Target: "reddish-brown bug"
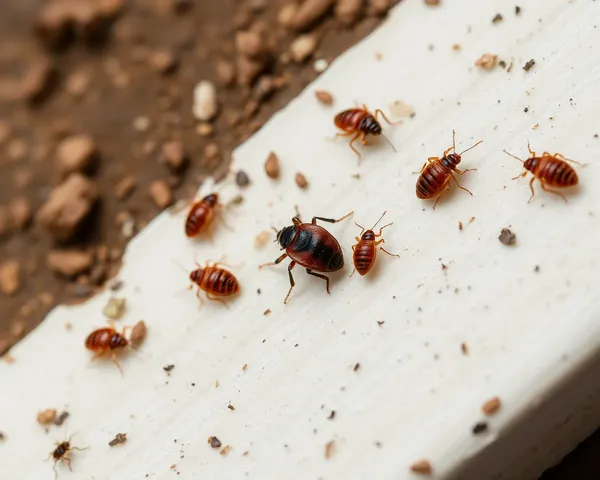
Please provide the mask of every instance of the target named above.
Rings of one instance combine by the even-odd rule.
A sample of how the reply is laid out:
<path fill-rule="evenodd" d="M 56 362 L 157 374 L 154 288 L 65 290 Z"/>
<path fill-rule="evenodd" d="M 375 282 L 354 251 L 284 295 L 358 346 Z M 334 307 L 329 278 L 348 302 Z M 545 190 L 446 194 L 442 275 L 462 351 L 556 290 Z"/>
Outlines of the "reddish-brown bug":
<path fill-rule="evenodd" d="M 72 446 L 69 439 L 61 442 L 56 442 L 56 448 L 50 453 L 48 457 L 53 459 L 54 463 L 53 468 L 55 475 L 55 479 L 58 475 L 56 467 L 58 462 L 65 462 L 68 466 L 69 470 L 72 470 L 71 465 L 71 451 L 75 450 L 82 451 L 87 449 L 83 448 Z"/>
<path fill-rule="evenodd" d="M 219 198 L 217 193 L 211 193 L 203 198 L 199 201 L 193 203 L 186 218 L 185 227 L 186 236 L 190 238 L 199 235 L 203 230 L 212 228 L 212 223 L 215 210 L 219 205 L 218 201 Z"/>
<path fill-rule="evenodd" d="M 377 246 L 386 241 L 382 238 L 377 240 L 382 234 L 383 229 L 393 224 L 393 222 L 387 224 L 381 227 L 378 234 L 375 234 L 373 230 L 386 214 L 385 210 L 382 215 L 372 228 L 367 230 L 356 222 L 355 223 L 361 230 L 360 237 L 356 237 L 357 244 L 353 245 L 353 258 L 354 270 L 351 276 L 357 271 L 362 276 L 369 272 L 376 260 Z M 391 256 L 399 257 L 400 255 L 390 253 L 381 246 L 379 247 L 382 251 Z"/>
<path fill-rule="evenodd" d="M 580 163 L 573 160 L 568 159 L 558 152 L 553 155 L 548 152 L 544 152 L 541 157 L 537 157 L 535 152 L 531 150 L 530 145 L 528 141 L 528 149 L 531 157 L 524 161 L 512 154 L 504 150 L 505 153 L 523 163 L 525 170 L 523 173 L 513 178 L 513 180 L 526 176 L 528 171 L 532 173 L 533 177 L 530 182 L 531 197 L 529 199 L 528 203 L 532 200 L 535 194 L 533 184 L 536 178 L 539 180 L 543 190 L 561 197 L 567 203 L 567 198 L 561 193 L 546 187 L 563 188 L 571 187 L 578 184 L 578 177 L 575 171 L 567 162 Z"/>
<path fill-rule="evenodd" d="M 113 361 L 123 375 L 123 371 L 117 360 L 117 354 L 129 346 L 129 342 L 125 336 L 125 332 L 132 327 L 124 327 L 121 333 L 117 332 L 113 327 L 106 327 L 95 330 L 89 334 L 85 341 L 85 347 L 89 350 L 95 353 L 94 359 L 110 353 L 112 361 Z"/>
<path fill-rule="evenodd" d="M 209 262 L 203 267 L 197 263 L 198 268 L 190 273 L 189 277 L 191 282 L 198 286 L 197 296 L 203 304 L 203 300 L 199 291 L 203 290 L 209 300 L 215 300 L 225 304 L 221 297 L 229 297 L 239 292 L 240 288 L 237 278 L 229 271 L 219 267 L 219 262 L 211 265 Z"/>
<path fill-rule="evenodd" d="M 380 123 L 377 118 L 380 114 L 388 124 L 393 125 L 379 108 L 373 115 L 365 104 L 362 108 L 354 108 L 342 111 L 334 117 L 334 123 L 336 127 L 343 131 L 343 133 L 338 133 L 337 136 L 353 136 L 348 146 L 361 158 L 360 152 L 354 146 L 353 144 L 359 137 L 363 146 L 367 146 L 366 135 L 382 135 L 390 145 L 395 152 L 396 150 L 392 143 L 382 133 L 382 128 Z"/>
<path fill-rule="evenodd" d="M 339 243 L 332 234 L 322 227 L 316 224 L 317 220 L 332 223 L 338 223 L 354 213 L 351 212 L 339 219 L 334 219 L 319 217 L 313 217 L 311 223 L 302 223 L 298 215 L 292 218 L 293 225 L 285 227 L 277 232 L 277 241 L 286 252 L 274 261 L 259 266 L 259 268 L 278 264 L 289 256 L 292 260 L 288 267 L 289 278 L 291 286 L 284 300 L 285 305 L 295 284 L 291 271 L 297 263 L 306 268 L 307 273 L 325 280 L 327 293 L 330 293 L 328 276 L 314 272 L 333 272 L 341 269 L 344 264 L 342 249 Z"/>
<path fill-rule="evenodd" d="M 442 196 L 446 193 L 449 188 L 449 182 L 451 178 L 457 185 L 461 189 L 473 195 L 469 190 L 461 186 L 454 176 L 454 173 L 461 175 L 469 171 L 473 171 L 477 169 L 458 170 L 457 166 L 462 160 L 461 155 L 483 142 L 480 141 L 458 154 L 455 147 L 455 133 L 453 129 L 453 146 L 444 151 L 442 158 L 436 157 L 429 157 L 423 166 L 416 184 L 416 194 L 419 199 L 429 199 L 438 196 L 433 206 L 433 210 Z M 453 150 L 453 153 L 448 153 Z"/>

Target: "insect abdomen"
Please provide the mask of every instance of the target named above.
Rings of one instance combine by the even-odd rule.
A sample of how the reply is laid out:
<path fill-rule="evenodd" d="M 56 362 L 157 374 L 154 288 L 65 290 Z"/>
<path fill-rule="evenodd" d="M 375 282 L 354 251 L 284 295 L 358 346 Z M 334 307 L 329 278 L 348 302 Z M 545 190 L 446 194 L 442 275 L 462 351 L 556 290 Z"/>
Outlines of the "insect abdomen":
<path fill-rule="evenodd" d="M 235 276 L 226 270 L 213 267 L 204 269 L 204 276 L 200 285 L 201 288 L 207 292 L 215 295 L 226 296 L 236 293 L 239 289 L 239 285 Z"/>
<path fill-rule="evenodd" d="M 110 342 L 112 335 L 116 332 L 112 329 L 108 328 L 103 328 L 94 331 L 89 334 L 85 342 L 85 345 L 88 350 L 95 351 L 107 350 L 110 346 Z"/>
<path fill-rule="evenodd" d="M 354 250 L 353 259 L 354 266 L 360 275 L 365 275 L 371 268 L 374 263 L 375 257 L 375 248 L 373 244 L 369 243 L 359 243 Z"/>
<path fill-rule="evenodd" d="M 361 122 L 368 114 L 364 110 L 358 109 L 350 109 L 342 112 L 336 115 L 334 119 L 334 122 L 337 127 L 343 130 L 348 131 L 357 130 Z"/>
<path fill-rule="evenodd" d="M 440 193 L 448 181 L 451 171 L 438 160 L 427 165 L 417 181 L 416 188 L 416 194 L 419 199 L 429 199 Z"/>
<path fill-rule="evenodd" d="M 542 161 L 538 164 L 536 170 L 531 172 L 550 186 L 561 187 L 567 187 L 575 185 L 578 183 L 578 178 L 574 169 L 566 162 L 557 158 L 552 157 L 548 158 L 542 157 Z"/>
<path fill-rule="evenodd" d="M 207 206 L 202 203 L 194 205 L 190 211 L 186 220 L 185 227 L 185 232 L 188 237 L 192 237 L 198 234 L 207 223 L 212 212 L 210 210 Z"/>

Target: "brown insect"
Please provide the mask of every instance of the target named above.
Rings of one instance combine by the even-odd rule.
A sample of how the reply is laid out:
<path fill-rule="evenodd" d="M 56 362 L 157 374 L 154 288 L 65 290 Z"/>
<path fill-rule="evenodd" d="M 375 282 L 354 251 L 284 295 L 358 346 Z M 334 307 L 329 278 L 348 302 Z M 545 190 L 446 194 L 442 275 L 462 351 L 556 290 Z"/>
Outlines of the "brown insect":
<path fill-rule="evenodd" d="M 449 189 L 449 182 L 451 178 L 457 185 L 461 189 L 473 195 L 469 190 L 461 186 L 454 176 L 454 173 L 461 175 L 469 171 L 473 171 L 477 169 L 458 170 L 457 166 L 462 160 L 461 155 L 483 142 L 480 141 L 458 154 L 455 147 L 455 132 L 453 129 L 453 146 L 444 151 L 442 158 L 436 157 L 429 157 L 427 162 L 425 162 L 420 172 L 416 185 L 416 194 L 419 199 L 429 199 L 438 196 L 433 206 L 434 211 L 439 200 Z M 453 150 L 455 153 L 448 153 Z"/>
<path fill-rule="evenodd" d="M 396 150 L 392 143 L 382 133 L 382 128 L 380 123 L 377 118 L 380 114 L 388 124 L 393 125 L 380 109 L 375 110 L 373 115 L 365 104 L 362 108 L 356 108 L 345 110 L 337 114 L 334 118 L 334 123 L 336 127 L 343 131 L 343 133 L 338 133 L 337 136 L 352 136 L 349 145 L 352 150 L 358 155 L 360 160 L 361 155 L 359 151 L 354 147 L 353 143 L 360 137 L 363 146 L 367 145 L 366 135 L 382 135 L 390 145 L 395 152 Z"/>
<path fill-rule="evenodd" d="M 211 265 L 209 261 L 204 267 L 197 263 L 198 268 L 190 273 L 189 278 L 192 283 L 198 285 L 197 296 L 203 304 L 203 300 L 200 294 L 201 290 L 205 291 L 208 299 L 219 301 L 225 305 L 224 301 L 221 297 L 226 297 L 231 296 L 239 292 L 240 288 L 237 278 L 229 271 L 219 267 L 220 262 Z"/>
<path fill-rule="evenodd" d="M 190 238 L 197 236 L 203 231 L 212 227 L 212 223 L 215 210 L 219 205 L 218 202 L 219 198 L 217 193 L 213 193 L 206 196 L 199 201 L 193 203 L 186 218 L 185 227 L 186 236 Z"/>
<path fill-rule="evenodd" d="M 123 375 L 123 371 L 117 360 L 117 354 L 129 346 L 129 342 L 125 336 L 125 332 L 132 327 L 124 327 L 122 333 L 118 333 L 114 328 L 110 327 L 98 329 L 89 334 L 85 342 L 85 347 L 89 350 L 95 353 L 93 359 L 98 358 L 108 353 L 110 353 L 113 362 Z"/>
<path fill-rule="evenodd" d="M 357 244 L 352 246 L 354 270 L 351 276 L 357 271 L 362 276 L 369 272 L 376 260 L 377 246 L 386 241 L 382 238 L 377 240 L 382 234 L 383 229 L 393 224 L 393 222 L 387 224 L 381 227 L 378 234 L 375 234 L 373 230 L 386 214 L 385 210 L 382 215 L 371 229 L 365 231 L 364 227 L 355 222 L 355 223 L 361 230 L 360 237 L 356 237 Z M 391 256 L 399 257 L 400 255 L 390 253 L 382 247 L 379 247 L 382 251 Z"/>
<path fill-rule="evenodd" d="M 531 194 L 528 203 L 532 200 L 535 194 L 533 184 L 536 178 L 540 181 L 543 190 L 561 197 L 567 203 L 567 198 L 561 193 L 546 187 L 563 188 L 574 186 L 578 184 L 578 177 L 574 169 L 566 162 L 581 163 L 565 158 L 560 152 L 553 155 L 548 152 L 544 152 L 541 157 L 537 157 L 535 152 L 531 150 L 530 145 L 528 141 L 528 147 L 531 157 L 524 161 L 512 154 L 504 150 L 505 153 L 523 163 L 525 170 L 523 173 L 513 178 L 513 180 L 526 176 L 528 171 L 532 173 L 533 177 L 529 183 Z"/>
<path fill-rule="evenodd" d="M 75 450 L 82 451 L 87 449 L 83 448 L 72 446 L 70 442 L 71 439 L 60 442 L 56 442 L 56 448 L 49 454 L 48 458 L 52 458 L 54 461 L 53 469 L 55 474 L 55 478 L 57 478 L 58 474 L 56 467 L 58 462 L 63 462 L 67 464 L 70 471 L 72 471 L 71 464 L 71 451 Z"/>

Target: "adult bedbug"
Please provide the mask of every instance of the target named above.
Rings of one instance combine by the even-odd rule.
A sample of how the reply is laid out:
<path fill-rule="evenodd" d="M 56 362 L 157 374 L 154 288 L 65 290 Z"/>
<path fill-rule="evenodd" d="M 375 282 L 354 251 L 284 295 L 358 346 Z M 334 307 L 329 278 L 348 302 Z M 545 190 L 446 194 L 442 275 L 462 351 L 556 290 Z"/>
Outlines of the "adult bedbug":
<path fill-rule="evenodd" d="M 292 218 L 292 225 L 285 227 L 277 232 L 276 240 L 285 252 L 274 261 L 258 266 L 262 269 L 264 266 L 277 265 L 289 256 L 291 260 L 288 269 L 290 288 L 284 300 L 285 305 L 295 284 L 292 274 L 292 270 L 297 263 L 305 268 L 308 274 L 318 277 L 326 281 L 326 291 L 330 294 L 330 278 L 317 272 L 334 272 L 340 270 L 344 264 L 342 249 L 335 237 L 324 228 L 316 223 L 317 220 L 332 223 L 340 222 L 354 213 L 351 212 L 337 220 L 323 217 L 313 217 L 311 223 L 302 223 L 298 215 Z"/>
<path fill-rule="evenodd" d="M 121 333 L 117 332 L 113 327 L 106 327 L 95 330 L 89 334 L 85 341 L 85 347 L 89 350 L 95 353 L 93 359 L 101 357 L 108 353 L 110 353 L 113 362 L 123 375 L 123 371 L 117 360 L 117 354 L 129 346 L 129 342 L 125 336 L 125 332 L 132 327 L 124 327 Z"/>
<path fill-rule="evenodd" d="M 372 228 L 367 230 L 356 222 L 354 223 L 361 229 L 361 233 L 355 238 L 358 243 L 352 246 L 354 270 L 351 276 L 357 271 L 362 276 L 368 273 L 376 261 L 377 246 L 385 242 L 384 238 L 378 239 L 382 234 L 383 229 L 393 224 L 393 222 L 387 224 L 381 227 L 378 234 L 374 234 L 374 229 L 386 214 L 385 210 L 382 215 Z M 381 246 L 379 247 L 382 251 L 391 256 L 399 257 L 400 255 L 391 253 Z"/>
<path fill-rule="evenodd" d="M 513 178 L 513 180 L 526 176 L 528 171 L 532 173 L 533 177 L 529 183 L 531 194 L 528 203 L 532 200 L 535 194 L 533 184 L 536 178 L 539 180 L 543 190 L 561 197 L 567 203 L 567 198 L 561 193 L 546 187 L 563 188 L 571 187 L 578 184 L 578 177 L 574 169 L 566 162 L 581 163 L 568 159 L 559 153 L 551 154 L 545 151 L 539 158 L 532 150 L 528 141 L 528 149 L 531 157 L 524 161 L 503 149 L 505 153 L 523 163 L 525 171 L 519 175 Z"/>
<path fill-rule="evenodd" d="M 197 296 L 203 304 L 203 300 L 199 291 L 203 290 L 209 300 L 215 300 L 225 304 L 222 298 L 231 296 L 239 292 L 240 286 L 236 277 L 229 271 L 219 267 L 220 262 L 211 265 L 209 261 L 204 267 L 197 263 L 198 268 L 192 271 L 189 276 L 191 282 L 198 286 Z"/>
<path fill-rule="evenodd" d="M 212 223 L 215 210 L 219 205 L 218 201 L 219 199 L 218 193 L 211 193 L 203 198 L 199 201 L 193 203 L 188 213 L 185 223 L 185 230 L 186 236 L 190 238 L 198 235 L 203 231 L 212 227 Z"/>
<path fill-rule="evenodd" d="M 362 108 L 354 108 L 345 110 L 334 116 L 334 123 L 336 127 L 343 131 L 343 133 L 338 133 L 337 136 L 353 136 L 349 143 L 350 148 L 357 154 L 360 160 L 361 155 L 359 151 L 354 147 L 353 143 L 360 137 L 363 146 L 367 145 L 366 135 L 383 136 L 395 152 L 395 147 L 382 133 L 382 127 L 377 118 L 380 114 L 388 124 L 393 125 L 380 109 L 375 110 L 373 115 L 365 104 Z"/>
<path fill-rule="evenodd" d="M 446 193 L 449 188 L 449 182 L 451 178 L 459 188 L 473 195 L 469 190 L 461 186 L 454 176 L 454 173 L 461 175 L 469 171 L 473 171 L 477 169 L 458 170 L 457 166 L 462 160 L 462 155 L 483 142 L 481 140 L 460 153 L 456 153 L 455 142 L 455 132 L 453 129 L 453 146 L 444 151 L 442 158 L 436 157 L 429 157 L 423 166 L 416 184 L 416 194 L 419 199 L 429 199 L 438 196 L 433 206 L 434 210 L 441 197 Z M 453 151 L 453 153 L 448 152 Z"/>
<path fill-rule="evenodd" d="M 72 471 L 71 464 L 71 451 L 75 450 L 82 451 L 87 449 L 83 448 L 72 446 L 70 442 L 70 437 L 68 440 L 60 442 L 56 442 L 56 448 L 47 456 L 53 459 L 54 463 L 53 468 L 55 474 L 55 478 L 57 478 L 58 474 L 56 467 L 58 462 L 63 462 L 67 464 L 70 471 Z"/>

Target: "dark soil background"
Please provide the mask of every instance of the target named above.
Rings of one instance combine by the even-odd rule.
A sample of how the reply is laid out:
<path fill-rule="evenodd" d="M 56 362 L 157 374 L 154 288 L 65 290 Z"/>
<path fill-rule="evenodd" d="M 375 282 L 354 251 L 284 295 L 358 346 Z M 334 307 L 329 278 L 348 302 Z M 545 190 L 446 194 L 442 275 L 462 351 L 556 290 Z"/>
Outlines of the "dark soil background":
<path fill-rule="evenodd" d="M 179 199 L 191 199 L 203 178 L 210 174 L 226 174 L 232 150 L 319 75 L 314 63 L 318 58 L 329 62 L 376 28 L 393 4 L 393 0 L 161 0 L 5 0 L 0 17 L 0 356 L 33 329 L 56 304 L 83 301 L 104 287 L 117 272 L 126 243 L 156 215 Z M 600 479 L 599 432 L 545 475 L 542 480 Z M 205 79 L 216 87 L 217 114 L 201 121 L 192 114 L 194 86 Z"/>

